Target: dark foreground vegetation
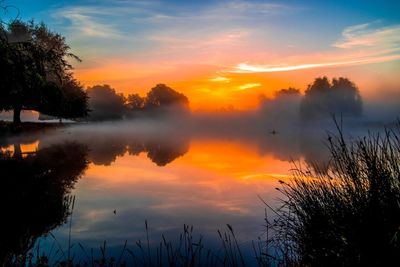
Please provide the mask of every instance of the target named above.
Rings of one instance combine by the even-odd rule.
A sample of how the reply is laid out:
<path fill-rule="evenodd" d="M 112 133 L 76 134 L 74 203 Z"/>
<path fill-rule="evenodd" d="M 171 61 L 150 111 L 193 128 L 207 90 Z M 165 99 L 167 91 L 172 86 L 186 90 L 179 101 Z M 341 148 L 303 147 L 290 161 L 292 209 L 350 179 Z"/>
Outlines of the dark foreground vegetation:
<path fill-rule="evenodd" d="M 56 145 L 27 154 L 22 152 L 18 144 L 14 144 L 14 153 L 0 151 L 0 167 L 1 171 L 0 204 L 3 219 L 0 231 L 0 261 L 2 266 L 24 266 L 29 251 L 34 245 L 37 238 L 48 233 L 56 227 L 65 223 L 70 213 L 71 196 L 70 192 L 75 183 L 87 167 L 87 147 L 74 143 L 66 143 L 61 145 Z M 66 163 L 69 168 L 64 168 Z"/>
<path fill-rule="evenodd" d="M 280 252 L 286 265 L 313 266 L 399 266 L 400 260 L 400 129 L 398 124 L 396 129 L 387 130 L 382 134 L 373 134 L 349 143 L 345 140 L 339 127 L 339 135 L 329 137 L 328 143 L 332 158 L 327 170 L 318 166 L 309 167 L 304 169 L 298 168 L 295 172 L 295 178 L 289 183 L 283 183 L 282 192 L 284 196 L 283 205 L 280 209 L 274 211 L 277 218 L 269 222 L 268 227 L 277 234 L 269 242 L 275 246 Z"/>

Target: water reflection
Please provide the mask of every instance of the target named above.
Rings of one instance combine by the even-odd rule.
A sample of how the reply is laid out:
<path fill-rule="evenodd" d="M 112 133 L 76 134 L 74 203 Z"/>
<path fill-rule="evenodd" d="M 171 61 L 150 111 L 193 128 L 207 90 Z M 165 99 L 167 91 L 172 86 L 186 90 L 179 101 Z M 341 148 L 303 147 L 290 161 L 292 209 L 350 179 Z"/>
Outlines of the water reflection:
<path fill-rule="evenodd" d="M 329 151 L 324 144 L 327 140 L 327 130 L 335 131 L 331 124 L 314 127 L 304 127 L 297 125 L 289 125 L 273 128 L 255 123 L 249 120 L 234 124 L 222 120 L 199 126 L 197 124 L 169 122 L 164 124 L 157 122 L 122 122 L 72 126 L 52 131 L 24 136 L 14 136 L 7 139 L 0 139 L 0 148 L 15 143 L 30 143 L 40 140 L 40 148 L 66 141 L 81 143 L 87 146 L 89 150 L 89 160 L 96 165 L 110 166 L 118 157 L 122 157 L 127 153 L 131 155 L 138 155 L 144 152 L 150 160 L 159 166 L 165 166 L 188 152 L 192 141 L 207 140 L 212 141 L 219 140 L 242 144 L 246 146 L 255 147 L 260 156 L 268 155 L 280 160 L 289 162 L 300 160 L 310 164 L 326 165 L 329 161 Z M 366 132 L 360 127 L 353 127 L 350 132 L 356 136 L 358 132 Z"/>
<path fill-rule="evenodd" d="M 3 215 L 2 226 L 0 230 L 0 262 L 6 265 L 17 258 L 24 257 L 34 244 L 37 238 L 45 234 L 64 223 L 69 213 L 69 199 L 70 193 L 78 179 L 87 167 L 87 150 L 85 146 L 74 143 L 67 143 L 59 145 L 55 145 L 35 151 L 27 151 L 21 148 L 21 143 L 15 143 L 12 151 L 4 149 L 0 151 L 1 184 L 0 191 L 0 208 Z"/>
<path fill-rule="evenodd" d="M 194 225 L 198 232 L 218 242 L 217 231 L 228 223 L 233 225 L 241 242 L 255 239 L 263 230 L 264 204 L 258 199 L 258 195 L 272 205 L 280 194 L 274 189 L 279 185 L 278 180 L 290 179 L 291 160 L 300 160 L 310 163 L 318 162 L 325 163 L 329 161 L 329 154 L 322 144 L 326 137 L 325 132 L 297 127 L 270 129 L 246 130 L 245 124 L 238 130 L 223 126 L 222 121 L 218 127 L 205 130 L 187 128 L 183 131 L 181 126 L 172 124 L 164 125 L 146 125 L 106 124 L 73 126 L 35 135 L 9 137 L 0 141 L 3 158 L 1 163 L 10 175 L 6 180 L 12 185 L 8 197 L 2 203 L 15 203 L 14 195 L 22 194 L 24 184 L 29 193 L 23 193 L 22 205 L 12 204 L 7 213 L 14 214 L 9 227 L 18 225 L 20 233 L 33 233 L 33 224 L 40 223 L 42 219 L 31 220 L 17 216 L 51 217 L 30 239 L 23 244 L 8 246 L 8 255 L 22 253 L 31 247 L 35 239 L 63 222 L 68 213 L 64 201 L 69 194 L 76 195 L 72 233 L 74 243 L 80 243 L 88 247 L 98 247 L 104 240 L 119 253 L 117 246 L 127 239 L 131 242 L 144 238 L 144 221 L 148 219 L 152 237 L 159 237 L 163 234 L 172 238 L 178 237 L 183 224 Z M 65 245 L 69 235 L 68 226 L 53 231 L 59 243 Z M 34 174 L 11 180 L 18 165 L 21 173 L 30 171 Z M 46 215 L 42 209 L 44 203 L 55 203 Z M 44 250 L 51 248 L 53 241 L 41 243 Z M 42 183 L 35 182 L 39 173 L 44 173 Z M 27 201 L 45 191 L 50 191 L 31 202 Z M 85 173 L 78 183 L 74 183 L 87 166 Z M 14 233 L 14 240 L 23 240 Z M 46 199 L 53 196 L 58 192 L 58 198 Z M 37 162 L 34 169 L 29 162 Z M 6 191 L 2 197 L 7 197 Z"/>
<path fill-rule="evenodd" d="M 98 136 L 91 140 L 84 140 L 80 139 L 81 143 L 83 140 L 88 146 L 90 151 L 89 155 L 90 161 L 97 165 L 103 165 L 107 166 L 114 162 L 117 158 L 123 156 L 126 152 L 130 155 L 138 155 L 141 153 L 146 153 L 148 158 L 158 166 L 164 166 L 173 161 L 187 152 L 189 147 L 189 139 L 171 139 L 161 140 L 132 138 L 126 139 L 113 135 L 115 136 Z"/>

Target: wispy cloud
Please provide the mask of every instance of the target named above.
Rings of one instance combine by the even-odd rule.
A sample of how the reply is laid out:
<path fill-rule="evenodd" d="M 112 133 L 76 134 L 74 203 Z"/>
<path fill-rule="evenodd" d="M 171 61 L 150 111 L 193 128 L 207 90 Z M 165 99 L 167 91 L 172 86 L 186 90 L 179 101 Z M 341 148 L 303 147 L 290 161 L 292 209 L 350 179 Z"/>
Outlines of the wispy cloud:
<path fill-rule="evenodd" d="M 400 47 L 400 25 L 394 25 L 382 27 L 376 27 L 380 22 L 371 22 L 373 23 L 368 23 L 350 26 L 343 30 L 341 39 L 333 44 L 334 48 L 335 47 L 346 49 L 355 48 L 366 47 L 385 48 L 392 47 Z"/>
<path fill-rule="evenodd" d="M 232 1 L 222 2 L 219 5 L 213 6 L 198 16 L 210 19 L 216 18 L 218 19 L 237 18 L 235 19 L 246 18 L 248 19 L 255 18 L 258 16 L 271 16 L 292 13 L 302 9 L 298 6 L 288 5 L 281 3 L 249 2 L 251 1 Z"/>
<path fill-rule="evenodd" d="M 388 56 L 376 57 L 364 59 L 355 60 L 347 61 L 327 62 L 323 63 L 316 63 L 296 65 L 279 66 L 269 65 L 251 65 L 246 63 L 242 63 L 235 66 L 233 70 L 228 70 L 228 72 L 237 73 L 250 73 L 269 72 L 273 72 L 292 71 L 297 70 L 314 68 L 329 67 L 347 65 L 367 64 L 370 63 L 382 62 L 396 60 L 400 60 L 400 55 L 390 55 Z"/>
<path fill-rule="evenodd" d="M 298 55 L 293 61 L 289 58 L 281 58 L 280 61 L 293 62 L 292 64 L 261 64 L 241 63 L 226 71 L 236 73 L 280 72 L 315 68 L 332 67 L 351 65 L 358 65 L 391 61 L 400 59 L 400 25 L 396 25 L 382 26 L 380 21 L 373 22 L 350 26 L 345 28 L 342 32 L 342 37 L 331 45 L 341 49 L 329 51 L 322 53 L 317 53 Z"/>
<path fill-rule="evenodd" d="M 89 38 L 92 37 L 121 39 L 125 35 L 116 27 L 114 27 L 110 21 L 102 21 L 101 19 L 110 14 L 102 9 L 97 8 L 85 7 L 71 7 L 69 8 L 64 8 L 56 11 L 53 17 L 58 19 L 60 18 L 64 19 L 68 21 L 68 27 L 75 35 L 78 34 Z"/>
<path fill-rule="evenodd" d="M 215 77 L 208 80 L 212 82 L 217 82 L 228 83 L 232 80 L 231 79 L 226 77 L 220 76 L 216 76 L 218 77 Z"/>
<path fill-rule="evenodd" d="M 246 90 L 252 88 L 261 86 L 261 84 L 259 83 L 248 83 L 237 87 L 237 90 L 240 91 Z"/>

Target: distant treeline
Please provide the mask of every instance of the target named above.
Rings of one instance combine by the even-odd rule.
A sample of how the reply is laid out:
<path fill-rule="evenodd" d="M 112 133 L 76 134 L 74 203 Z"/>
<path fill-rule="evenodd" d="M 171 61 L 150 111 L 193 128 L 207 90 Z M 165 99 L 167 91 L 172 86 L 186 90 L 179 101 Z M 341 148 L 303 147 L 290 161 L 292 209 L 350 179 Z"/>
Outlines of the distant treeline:
<path fill-rule="evenodd" d="M 181 114 L 185 114 L 189 112 L 189 100 L 185 95 L 174 90 L 164 84 L 158 84 L 149 91 L 145 97 L 142 97 L 138 94 L 130 94 L 126 97 L 122 94 L 118 94 L 115 90 L 108 85 L 98 85 L 88 88 L 87 92 L 89 99 L 89 106 L 90 112 L 87 120 L 112 120 L 125 118 L 130 118 L 145 115 L 149 115 L 156 116 L 174 113 L 174 115 Z"/>
<path fill-rule="evenodd" d="M 314 81 L 305 91 L 304 95 L 297 89 L 291 87 L 277 91 L 273 99 L 262 97 L 260 105 L 261 117 L 267 120 L 274 118 L 278 120 L 285 119 L 281 122 L 286 122 L 292 120 L 313 121 L 331 117 L 333 115 L 348 117 L 358 117 L 362 115 L 363 109 L 362 98 L 356 85 L 348 79 L 342 77 L 334 78 L 330 82 L 327 77 L 318 77 Z M 142 116 L 158 116 L 162 114 L 187 114 L 189 111 L 189 101 L 186 96 L 163 84 L 158 84 L 148 92 L 146 96 L 142 97 L 138 94 L 130 94 L 126 97 L 122 94 L 118 94 L 115 90 L 108 85 L 98 85 L 88 88 L 87 92 L 89 99 L 89 106 L 90 112 L 87 120 L 112 120 L 126 118 L 132 118 Z"/>
<path fill-rule="evenodd" d="M 363 102 L 357 86 L 353 82 L 346 78 L 341 77 L 330 80 L 326 77 L 320 77 L 315 79 L 313 83 L 309 85 L 303 94 L 297 89 L 291 87 L 277 91 L 274 98 L 261 97 L 260 106 L 260 119 L 267 121 L 273 120 L 282 123 L 287 123 L 291 121 L 316 121 L 332 117 L 332 115 L 347 117 L 360 117 L 363 112 Z M 118 120 L 126 118 L 149 117 L 159 117 L 165 115 L 184 115 L 189 113 L 189 99 L 183 94 L 178 92 L 164 84 L 158 84 L 154 87 L 143 97 L 136 93 L 125 96 L 118 92 L 108 84 L 88 87 L 86 91 L 88 99 L 88 116 L 82 120 L 93 121 Z M 39 117 L 42 119 L 55 118 L 42 115 Z"/>
<path fill-rule="evenodd" d="M 330 82 L 327 77 L 320 77 L 315 79 L 313 83 L 309 85 L 304 94 L 301 94 L 299 89 L 292 88 L 282 89 L 276 92 L 275 98 L 271 99 L 264 97 L 261 98 L 260 108 L 261 112 L 270 118 L 275 118 L 277 121 L 283 119 L 283 121 L 292 120 L 313 121 L 332 117 L 332 115 L 347 117 L 361 117 L 363 110 L 363 104 L 361 96 L 357 87 L 353 82 L 346 78 L 341 77 L 332 79 Z"/>

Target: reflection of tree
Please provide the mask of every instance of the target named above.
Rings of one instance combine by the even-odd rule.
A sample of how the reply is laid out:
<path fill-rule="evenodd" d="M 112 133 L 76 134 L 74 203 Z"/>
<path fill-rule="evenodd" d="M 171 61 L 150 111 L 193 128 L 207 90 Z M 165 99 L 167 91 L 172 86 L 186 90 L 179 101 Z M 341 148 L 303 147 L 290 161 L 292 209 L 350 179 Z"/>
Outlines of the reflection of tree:
<path fill-rule="evenodd" d="M 128 147 L 128 151 L 130 155 L 138 155 L 146 150 L 144 143 L 138 142 L 131 142 Z"/>
<path fill-rule="evenodd" d="M 266 154 L 273 155 L 274 158 L 285 161 L 296 161 L 301 160 L 310 165 L 319 167 L 321 171 L 325 170 L 330 160 L 329 150 L 327 148 L 324 144 L 326 141 L 326 134 L 324 131 L 313 129 L 302 129 L 293 127 L 289 129 L 287 128 L 281 129 L 274 135 L 270 134 L 261 137 L 257 137 L 257 143 L 260 155 L 264 155 Z"/>
<path fill-rule="evenodd" d="M 306 164 L 310 165 L 316 173 L 324 173 L 328 170 L 331 157 L 328 148 L 326 144 L 327 138 L 326 134 L 321 131 L 313 130 L 302 130 L 298 137 L 300 141 L 300 149 L 303 158 Z"/>
<path fill-rule="evenodd" d="M 20 154 L 15 156 L 5 152 L 0 154 L 1 183 L 0 192 L 0 206 L 3 216 L 3 225 L 0 229 L 0 261 L 7 265 L 14 260 L 23 260 L 24 256 L 34 244 L 36 239 L 46 233 L 65 222 L 69 212 L 69 194 L 75 183 L 87 166 L 87 150 L 85 146 L 74 143 L 66 143 L 62 145 L 54 145 L 24 156 Z"/>
<path fill-rule="evenodd" d="M 91 140 L 87 140 L 87 144 L 89 148 L 89 158 L 94 164 L 99 165 L 103 165 L 107 166 L 114 162 L 118 156 L 124 155 L 126 151 L 126 145 L 124 141 L 120 137 L 116 136 L 111 137 L 107 136 L 96 136 Z"/>
<path fill-rule="evenodd" d="M 101 132 L 103 133 L 90 132 L 90 134 L 81 137 L 75 136 L 79 142 L 87 145 L 88 149 L 88 159 L 96 165 L 104 165 L 106 166 L 112 164 L 118 157 L 123 156 L 126 152 L 130 155 L 138 155 L 141 153 L 147 153 L 147 157 L 159 166 L 164 166 L 186 153 L 189 148 L 189 141 L 188 137 L 183 136 L 169 137 L 167 138 L 159 136 L 136 136 L 120 135 L 113 133 Z"/>
<path fill-rule="evenodd" d="M 138 142 L 139 141 L 133 142 L 131 141 L 128 147 L 128 153 L 131 155 L 138 155 L 143 152 L 147 152 L 147 157 L 158 166 L 164 166 L 170 163 L 179 157 L 184 155 L 188 151 L 189 145 L 189 141 L 178 138 L 175 140 L 154 140 Z"/>
<path fill-rule="evenodd" d="M 185 154 L 188 150 L 188 143 L 183 143 L 175 141 L 176 142 L 161 142 L 157 143 L 153 142 L 145 144 L 145 147 L 147 151 L 147 155 L 149 159 L 150 159 L 159 166 L 164 166 L 173 161 L 177 158 Z"/>

